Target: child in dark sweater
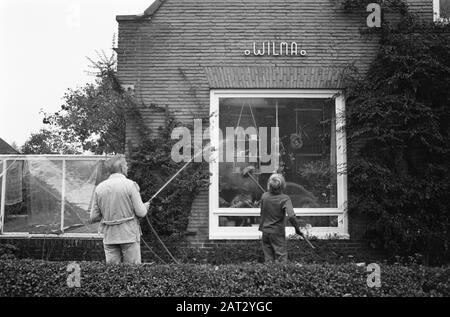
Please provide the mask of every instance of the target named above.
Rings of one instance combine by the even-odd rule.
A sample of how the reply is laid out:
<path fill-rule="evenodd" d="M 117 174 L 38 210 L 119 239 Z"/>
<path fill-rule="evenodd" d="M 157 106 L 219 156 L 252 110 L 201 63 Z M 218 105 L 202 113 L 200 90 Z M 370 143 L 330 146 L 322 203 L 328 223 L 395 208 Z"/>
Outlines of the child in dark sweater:
<path fill-rule="evenodd" d="M 261 199 L 261 217 L 259 229 L 262 233 L 262 247 L 266 262 L 273 261 L 278 261 L 282 262 L 287 261 L 287 254 L 285 230 L 286 223 L 285 218 L 287 213 L 290 223 L 294 226 L 296 234 L 302 235 L 296 218 L 291 200 L 288 195 L 284 194 L 283 191 L 286 185 L 283 176 L 279 174 L 272 174 L 268 181 L 268 192 L 264 193 Z"/>

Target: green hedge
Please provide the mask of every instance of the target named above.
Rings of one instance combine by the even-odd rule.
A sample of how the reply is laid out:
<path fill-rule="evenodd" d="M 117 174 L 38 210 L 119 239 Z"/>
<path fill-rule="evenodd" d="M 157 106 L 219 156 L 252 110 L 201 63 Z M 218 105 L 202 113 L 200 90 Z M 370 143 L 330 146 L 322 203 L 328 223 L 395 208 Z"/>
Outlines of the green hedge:
<path fill-rule="evenodd" d="M 215 296 L 223 297 L 232 296 L 393 296 L 450 296 L 449 278 L 450 274 L 450 267 L 434 268 L 416 265 L 410 267 L 399 265 L 381 265 L 381 288 L 368 288 L 367 283 L 368 272 L 365 267 L 349 263 L 337 265 L 327 264 L 302 264 L 291 262 L 287 264 L 269 264 L 247 263 L 239 265 L 220 265 L 222 266 L 192 264 L 172 265 L 109 265 L 99 262 L 79 262 L 81 269 L 81 287 L 68 288 L 67 283 L 68 276 L 67 267 L 68 262 L 50 262 L 27 260 L 0 260 L 0 296 L 168 296 L 184 296 L 188 297 Z"/>

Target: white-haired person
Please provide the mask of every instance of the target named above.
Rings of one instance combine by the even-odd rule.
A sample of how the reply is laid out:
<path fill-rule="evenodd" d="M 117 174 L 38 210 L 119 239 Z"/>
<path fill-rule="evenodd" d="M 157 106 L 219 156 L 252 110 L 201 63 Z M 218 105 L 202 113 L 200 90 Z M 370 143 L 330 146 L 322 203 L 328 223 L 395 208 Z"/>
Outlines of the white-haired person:
<path fill-rule="evenodd" d="M 280 174 L 272 174 L 268 181 L 267 187 L 268 191 L 263 194 L 261 200 L 261 213 L 259 230 L 262 231 L 262 247 L 264 254 L 265 262 L 277 261 L 282 262 L 287 261 L 287 253 L 285 229 L 286 225 L 286 214 L 290 222 L 294 226 L 296 234 L 301 234 L 290 197 L 282 192 L 285 190 L 286 184 L 284 177 Z"/>
<path fill-rule="evenodd" d="M 133 181 L 127 178 L 128 167 L 124 154 L 119 154 L 106 161 L 105 164 L 110 173 L 109 178 L 99 184 L 95 190 L 93 206 L 90 215 L 90 222 L 92 223 L 100 221 L 99 228 L 99 232 L 103 234 L 103 238 L 104 250 L 107 263 L 122 263 L 141 264 L 140 238 L 142 234 L 138 218 L 146 217 L 149 207 L 149 203 L 143 203 L 139 191 L 139 186 Z"/>

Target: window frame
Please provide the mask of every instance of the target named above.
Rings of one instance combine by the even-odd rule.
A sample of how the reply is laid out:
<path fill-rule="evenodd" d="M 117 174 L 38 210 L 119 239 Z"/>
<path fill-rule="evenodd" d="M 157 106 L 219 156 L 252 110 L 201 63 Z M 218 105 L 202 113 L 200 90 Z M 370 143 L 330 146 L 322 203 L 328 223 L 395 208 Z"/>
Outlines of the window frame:
<path fill-rule="evenodd" d="M 345 124 L 345 102 L 345 98 L 341 90 L 309 89 L 212 89 L 210 93 L 210 140 L 212 148 L 217 149 L 219 144 L 219 98 L 325 98 L 331 98 L 335 99 L 336 123 L 336 159 L 338 171 L 337 176 L 337 208 L 294 208 L 296 216 L 338 216 L 338 227 L 314 227 L 308 230 L 308 234 L 321 238 L 337 238 L 348 239 L 347 192 L 347 174 L 342 168 L 347 163 L 345 132 L 343 128 Z M 260 239 L 261 233 L 257 227 L 219 227 L 219 216 L 257 216 L 261 213 L 259 208 L 219 208 L 219 163 L 217 159 L 212 159 L 209 164 L 210 169 L 209 206 L 209 239 Z M 286 227 L 286 235 L 294 234 L 293 227 Z"/>

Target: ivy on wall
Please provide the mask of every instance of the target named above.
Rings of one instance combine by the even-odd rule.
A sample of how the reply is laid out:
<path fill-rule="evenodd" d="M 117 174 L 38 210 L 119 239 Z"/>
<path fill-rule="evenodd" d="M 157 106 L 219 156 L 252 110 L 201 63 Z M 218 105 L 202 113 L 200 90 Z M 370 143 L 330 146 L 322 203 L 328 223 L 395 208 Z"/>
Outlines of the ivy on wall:
<path fill-rule="evenodd" d="M 149 199 L 174 175 L 184 166 L 186 162 L 177 163 L 172 160 L 171 153 L 173 146 L 179 140 L 172 140 L 171 135 L 173 129 L 181 125 L 168 111 L 165 124 L 159 128 L 158 133 L 150 135 L 146 132 L 142 141 L 139 145 L 129 146 L 129 154 L 130 168 L 128 172 L 130 178 L 139 184 L 144 201 Z M 152 201 L 150 211 L 152 224 L 157 232 L 163 236 L 182 235 L 186 233 L 193 200 L 200 189 L 209 187 L 209 170 L 206 162 L 192 162 Z M 149 234 L 150 230 L 145 222 L 143 222 L 143 235 Z M 134 112 L 135 121 L 143 125 L 142 117 L 139 121 L 138 112 Z"/>
<path fill-rule="evenodd" d="M 450 131 L 449 127 L 450 113 L 450 34 L 448 26 L 425 23 L 409 14 L 404 14 L 402 20 L 395 26 L 384 23 L 379 31 L 380 37 L 380 50 L 366 77 L 362 78 L 355 73 L 347 78 L 347 117 L 349 196 L 349 212 L 361 214 L 368 218 L 367 236 L 368 240 L 392 253 L 403 254 L 421 253 L 427 255 L 428 260 L 438 262 L 449 256 L 450 207 Z"/>

